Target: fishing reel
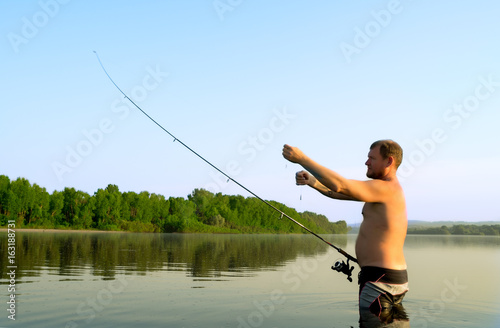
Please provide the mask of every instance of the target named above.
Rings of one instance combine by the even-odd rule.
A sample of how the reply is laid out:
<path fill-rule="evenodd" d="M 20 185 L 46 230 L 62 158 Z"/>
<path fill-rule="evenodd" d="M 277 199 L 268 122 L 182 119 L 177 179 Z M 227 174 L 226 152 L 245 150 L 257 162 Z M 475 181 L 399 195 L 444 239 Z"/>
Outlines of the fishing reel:
<path fill-rule="evenodd" d="M 335 262 L 335 264 L 330 268 L 333 270 L 343 273 L 347 275 L 347 280 L 351 282 L 352 282 L 352 277 L 351 279 L 353 268 L 354 270 L 354 266 L 350 266 L 349 261 L 349 259 L 347 259 L 347 263 L 346 264 L 343 260 L 341 261 L 339 260 Z"/>

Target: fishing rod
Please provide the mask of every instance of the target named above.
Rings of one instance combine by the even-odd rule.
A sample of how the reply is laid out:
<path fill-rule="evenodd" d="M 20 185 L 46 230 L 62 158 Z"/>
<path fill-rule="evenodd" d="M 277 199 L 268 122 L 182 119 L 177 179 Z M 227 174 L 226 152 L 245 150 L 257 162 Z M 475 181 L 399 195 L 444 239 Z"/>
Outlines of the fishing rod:
<path fill-rule="evenodd" d="M 183 142 L 162 126 L 141 108 L 124 92 L 120 88 L 114 81 L 108 73 L 101 61 L 99 56 L 95 50 L 94 52 L 102 69 L 112 83 L 128 101 L 129 101 L 148 118 L 169 135 L 175 140 L 217 171 L 226 177 L 228 182 L 231 181 L 273 209 L 281 214 L 280 218 L 285 217 L 301 227 L 325 243 L 332 247 L 347 258 L 347 270 L 344 262 L 337 262 L 332 269 L 342 272 L 348 275 L 348 280 L 350 277 L 350 273 L 352 273 L 352 267 L 349 272 L 349 260 L 358 263 L 357 259 L 352 256 L 340 248 L 327 241 L 323 238 L 306 227 L 302 224 L 291 217 L 267 201 L 263 199 L 243 185 L 231 177 L 206 159 Z"/>

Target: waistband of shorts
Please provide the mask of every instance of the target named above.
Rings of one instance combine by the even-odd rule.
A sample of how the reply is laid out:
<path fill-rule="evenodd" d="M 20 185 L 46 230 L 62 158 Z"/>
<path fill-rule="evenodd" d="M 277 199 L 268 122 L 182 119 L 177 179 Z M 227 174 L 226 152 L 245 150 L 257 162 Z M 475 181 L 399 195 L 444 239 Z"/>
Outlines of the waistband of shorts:
<path fill-rule="evenodd" d="M 402 284 L 408 282 L 408 277 L 407 270 L 397 270 L 371 266 L 366 266 L 361 268 L 359 275 L 359 283 L 363 284 L 369 281 L 374 282 L 388 283 L 395 284 Z"/>

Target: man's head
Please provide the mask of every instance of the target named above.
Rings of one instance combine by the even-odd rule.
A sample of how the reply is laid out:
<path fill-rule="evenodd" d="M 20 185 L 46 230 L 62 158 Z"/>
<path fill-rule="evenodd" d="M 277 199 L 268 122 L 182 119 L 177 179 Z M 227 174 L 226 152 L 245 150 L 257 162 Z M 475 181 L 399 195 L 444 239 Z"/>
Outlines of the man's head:
<path fill-rule="evenodd" d="M 373 143 L 370 147 L 370 151 L 368 155 L 368 159 L 365 164 L 368 168 L 366 174 L 368 178 L 379 179 L 383 178 L 392 170 L 395 172 L 402 162 L 403 152 L 399 144 L 391 140 L 380 140 Z"/>

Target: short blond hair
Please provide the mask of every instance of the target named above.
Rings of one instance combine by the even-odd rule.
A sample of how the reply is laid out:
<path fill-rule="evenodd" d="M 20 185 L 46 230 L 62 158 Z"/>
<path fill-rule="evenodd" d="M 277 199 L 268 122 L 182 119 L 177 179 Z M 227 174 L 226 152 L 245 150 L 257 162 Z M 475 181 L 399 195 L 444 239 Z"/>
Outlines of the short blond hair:
<path fill-rule="evenodd" d="M 386 159 L 391 156 L 394 158 L 396 167 L 397 168 L 399 167 L 402 161 L 403 157 L 403 151 L 401 147 L 398 143 L 394 141 L 389 139 L 384 139 L 386 140 L 380 140 L 376 141 L 370 146 L 370 150 L 378 146 L 380 146 L 380 153 L 383 158 Z"/>

